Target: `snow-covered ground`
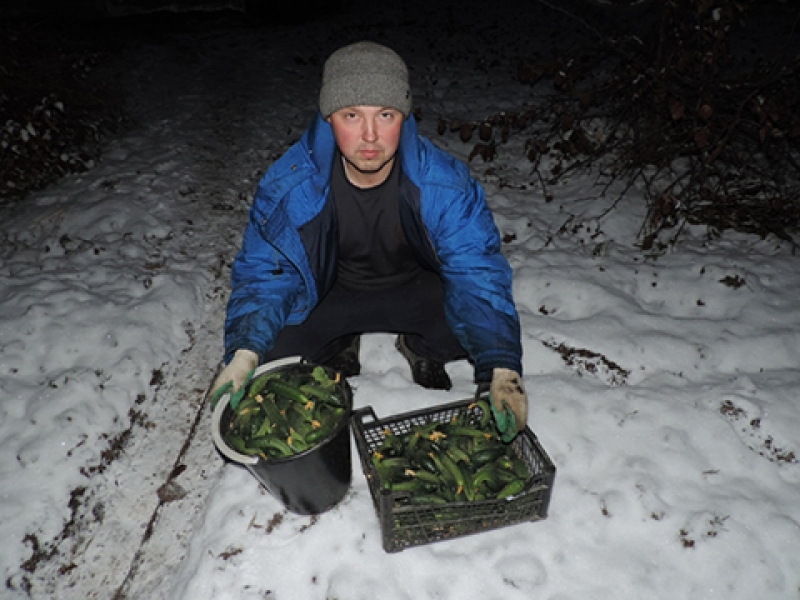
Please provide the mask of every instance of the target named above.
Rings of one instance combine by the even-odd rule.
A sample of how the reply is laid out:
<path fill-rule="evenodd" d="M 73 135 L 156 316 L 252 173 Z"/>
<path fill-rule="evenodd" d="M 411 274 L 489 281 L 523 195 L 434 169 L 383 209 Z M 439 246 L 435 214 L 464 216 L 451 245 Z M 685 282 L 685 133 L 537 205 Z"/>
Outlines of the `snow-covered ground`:
<path fill-rule="evenodd" d="M 0 227 L 0 560 L 3 598 L 222 600 L 228 599 L 333 600 L 479 599 L 794 599 L 800 598 L 800 419 L 797 408 L 800 369 L 800 272 L 790 244 L 732 233 L 710 240 L 703 229 L 689 230 L 680 246 L 661 255 L 647 254 L 634 245 L 645 207 L 634 189 L 610 211 L 615 195 L 600 196 L 590 175 L 573 177 L 544 195 L 524 151 L 522 135 L 500 145 L 494 163 L 470 162 L 486 190 L 515 272 L 515 296 L 522 319 L 525 379 L 531 398 L 530 424 L 558 468 L 548 519 L 387 555 L 365 480 L 356 461 L 352 488 L 340 505 L 314 519 L 287 513 L 244 468 L 224 462 L 212 446 L 205 394 L 218 366 L 229 267 L 245 224 L 252 191 L 263 172 L 301 133 L 313 115 L 323 59 L 342 44 L 365 38 L 389 44 L 410 64 L 423 133 L 466 161 L 475 143 L 436 133 L 437 117 L 475 119 L 535 103 L 539 90 L 514 82 L 516 61 L 579 28 L 562 14 L 533 3 L 529 11 L 513 10 L 499 2 L 490 15 L 478 5 L 425 13 L 412 2 L 379 9 L 360 3 L 336 19 L 265 29 L 223 20 L 188 30 L 128 38 L 111 75 L 130 95 L 136 126 L 115 141 L 93 169 L 65 180 L 2 215 Z M 389 335 L 370 335 L 362 343 L 363 374 L 352 380 L 356 408 L 371 405 L 379 417 L 469 397 L 474 392 L 468 363 L 451 364 L 454 390 L 433 393 L 413 386 L 408 368 Z"/>

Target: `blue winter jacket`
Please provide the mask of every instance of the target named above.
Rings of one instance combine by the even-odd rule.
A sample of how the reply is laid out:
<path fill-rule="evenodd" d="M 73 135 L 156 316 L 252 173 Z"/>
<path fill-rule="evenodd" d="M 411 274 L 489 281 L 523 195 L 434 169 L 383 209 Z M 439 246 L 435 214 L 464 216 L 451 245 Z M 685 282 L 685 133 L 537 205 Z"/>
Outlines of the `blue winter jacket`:
<path fill-rule="evenodd" d="M 331 126 L 318 114 L 310 129 L 270 168 L 259 184 L 241 248 L 232 267 L 232 287 L 225 324 L 225 359 L 228 363 L 237 349 L 252 349 L 262 361 L 284 326 L 302 323 L 324 295 L 332 288 L 337 271 L 337 215 L 329 189 L 336 144 Z M 512 296 L 512 271 L 500 248 L 500 237 L 480 185 L 470 176 L 468 167 L 420 136 L 413 115 L 403 125 L 398 153 L 402 168 L 400 210 L 406 237 L 423 265 L 438 272 L 444 282 L 445 314 L 450 327 L 474 363 L 476 381 L 488 381 L 494 367 L 506 367 L 521 373 L 521 350 L 519 321 Z"/>

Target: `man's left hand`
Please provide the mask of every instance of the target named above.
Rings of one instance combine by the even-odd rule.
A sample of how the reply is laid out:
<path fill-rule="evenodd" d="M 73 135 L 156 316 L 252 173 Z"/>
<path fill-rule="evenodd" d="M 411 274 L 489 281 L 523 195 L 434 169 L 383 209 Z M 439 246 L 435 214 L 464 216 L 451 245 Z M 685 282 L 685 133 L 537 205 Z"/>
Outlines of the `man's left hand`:
<path fill-rule="evenodd" d="M 517 433 L 527 426 L 528 398 L 520 374 L 512 370 L 504 368 L 495 368 L 490 386 L 490 400 L 494 417 L 503 440 L 507 442 L 514 438 Z"/>

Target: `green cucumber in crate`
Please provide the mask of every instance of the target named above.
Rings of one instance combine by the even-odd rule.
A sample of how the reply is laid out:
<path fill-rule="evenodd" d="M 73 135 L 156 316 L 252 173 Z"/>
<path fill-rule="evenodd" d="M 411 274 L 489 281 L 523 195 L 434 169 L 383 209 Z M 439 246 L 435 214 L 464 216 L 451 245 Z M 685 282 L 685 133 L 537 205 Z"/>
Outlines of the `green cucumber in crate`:
<path fill-rule="evenodd" d="M 353 420 L 355 441 L 380 525 L 383 548 L 388 552 L 397 552 L 412 547 L 547 518 L 556 468 L 533 432 L 527 427 L 508 443 L 501 440 L 494 423 L 486 391 L 479 390 L 475 397 L 379 419 L 369 405 L 354 412 Z"/>
<path fill-rule="evenodd" d="M 299 370 L 270 371 L 251 381 L 245 395 L 236 408 L 226 431 L 221 432 L 224 440 L 236 451 L 246 455 L 259 456 L 265 460 L 285 458 L 305 451 L 327 438 L 347 414 L 339 385 L 338 375 L 331 377 L 323 367 L 315 367 L 310 373 Z"/>
<path fill-rule="evenodd" d="M 460 412 L 448 422 L 433 421 L 428 423 L 411 425 L 407 432 L 399 433 L 386 429 L 381 443 L 373 450 L 371 459 L 383 489 L 405 494 L 398 496 L 399 500 L 415 504 L 437 504 L 506 498 L 523 492 L 532 478 L 525 463 L 511 451 L 510 445 L 503 442 L 490 416 L 490 407 L 487 400 L 479 400 L 467 410 Z"/>

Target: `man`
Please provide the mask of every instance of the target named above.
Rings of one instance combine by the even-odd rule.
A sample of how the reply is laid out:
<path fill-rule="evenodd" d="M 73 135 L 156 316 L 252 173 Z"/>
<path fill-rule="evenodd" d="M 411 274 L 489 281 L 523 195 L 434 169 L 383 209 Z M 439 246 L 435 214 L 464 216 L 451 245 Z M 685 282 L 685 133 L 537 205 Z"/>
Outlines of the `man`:
<path fill-rule="evenodd" d="M 443 364 L 467 357 L 474 366 L 476 383 L 489 383 L 494 415 L 501 430 L 511 437 L 527 422 L 527 397 L 522 382 L 519 320 L 511 294 L 511 268 L 500 252 L 500 238 L 480 185 L 470 177 L 467 167 L 419 136 L 411 109 L 412 101 L 407 66 L 393 50 L 367 41 L 343 47 L 326 60 L 319 100 L 319 113 L 304 137 L 273 165 L 259 184 L 240 252 L 235 259 L 225 329 L 225 359 L 227 363 L 214 385 L 215 394 L 241 389 L 257 364 L 293 354 L 334 368 L 347 378 L 360 374 L 359 334 L 378 331 L 397 333 L 396 347 L 409 362 L 415 383 L 430 389 L 450 389 L 451 382 Z"/>

